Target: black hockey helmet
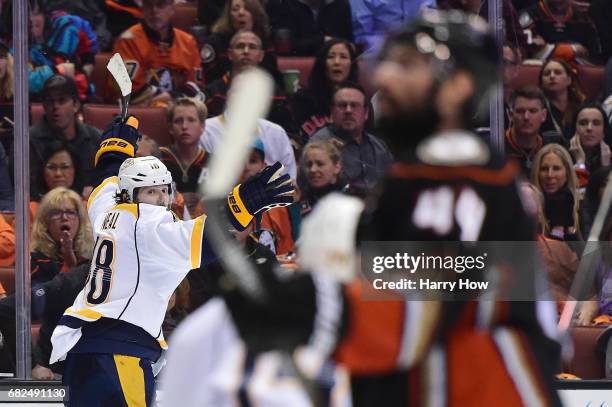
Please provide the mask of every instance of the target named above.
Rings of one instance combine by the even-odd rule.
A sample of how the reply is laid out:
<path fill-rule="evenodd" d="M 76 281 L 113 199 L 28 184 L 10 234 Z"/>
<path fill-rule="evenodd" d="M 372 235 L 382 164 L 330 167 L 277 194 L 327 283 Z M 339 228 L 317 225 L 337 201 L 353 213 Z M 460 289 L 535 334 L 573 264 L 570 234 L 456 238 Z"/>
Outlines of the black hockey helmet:
<path fill-rule="evenodd" d="M 464 70 L 472 74 L 475 80 L 476 87 L 474 95 L 468 106 L 466 113 L 473 117 L 477 115 L 482 117 L 481 108 L 488 107 L 488 101 L 485 97 L 493 84 L 498 80 L 499 72 L 499 59 L 497 46 L 486 21 L 477 15 L 467 14 L 457 10 L 441 10 L 425 9 L 421 16 L 403 28 L 389 35 L 381 51 L 379 59 L 383 59 L 390 48 L 397 45 L 412 46 L 419 52 L 432 57 L 432 64 L 437 82 L 441 83 L 454 72 L 458 70 Z"/>

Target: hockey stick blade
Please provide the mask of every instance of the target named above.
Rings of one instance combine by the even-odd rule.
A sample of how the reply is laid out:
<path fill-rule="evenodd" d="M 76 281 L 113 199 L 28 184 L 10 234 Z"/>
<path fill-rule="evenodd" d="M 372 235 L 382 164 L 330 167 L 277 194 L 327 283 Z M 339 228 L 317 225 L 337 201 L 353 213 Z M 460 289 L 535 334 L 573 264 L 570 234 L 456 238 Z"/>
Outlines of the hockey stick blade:
<path fill-rule="evenodd" d="M 258 69 L 252 69 L 237 76 L 232 82 L 226 112 L 226 131 L 220 144 L 213 155 L 208 178 L 200 187 L 200 194 L 205 197 L 209 215 L 206 222 L 211 243 L 227 273 L 232 276 L 240 289 L 253 300 L 262 302 L 266 295 L 258 276 L 252 264 L 245 256 L 239 255 L 243 250 L 227 232 L 227 226 L 224 221 L 225 215 L 221 210 L 227 203 L 227 194 L 235 184 L 245 164 L 258 124 L 258 120 L 267 114 L 272 99 L 273 81 L 268 74 Z"/>
<path fill-rule="evenodd" d="M 113 77 L 120 89 L 122 96 L 121 116 L 124 122 L 127 117 L 127 110 L 132 89 L 132 82 L 120 53 L 115 53 L 110 59 L 106 67 Z"/>
<path fill-rule="evenodd" d="M 273 94 L 273 81 L 269 74 L 260 69 L 254 68 L 238 75 L 232 82 L 226 112 L 226 131 L 220 144 L 213 155 L 208 178 L 205 185 L 201 186 L 201 194 L 210 199 L 224 197 L 234 185 L 244 166 L 257 129 L 259 119 L 265 117 L 269 109 Z"/>

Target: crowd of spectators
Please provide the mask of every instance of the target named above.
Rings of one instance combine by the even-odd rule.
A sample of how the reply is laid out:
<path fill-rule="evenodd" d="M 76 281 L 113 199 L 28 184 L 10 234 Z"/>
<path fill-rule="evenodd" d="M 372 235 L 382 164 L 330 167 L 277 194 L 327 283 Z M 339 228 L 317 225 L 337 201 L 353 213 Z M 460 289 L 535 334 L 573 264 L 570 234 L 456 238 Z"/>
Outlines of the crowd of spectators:
<path fill-rule="evenodd" d="M 269 211 L 252 228 L 278 256 L 292 256 L 302 220 L 322 196 L 333 191 L 363 196 L 374 188 L 394 159 L 386 142 L 377 136 L 374 121 L 376 106 L 375 90 L 360 75 L 387 30 L 405 23 L 428 7 L 453 8 L 486 16 L 486 2 L 463 0 L 213 0 L 187 1 L 163 0 L 108 0 L 104 1 L 30 0 L 30 30 L 28 72 L 30 99 L 42 105 L 43 115 L 30 128 L 30 214 L 33 225 L 32 263 L 33 281 L 46 284 L 59 273 L 87 261 L 84 243 L 73 243 L 77 231 L 88 225 L 83 206 L 93 189 L 92 171 L 101 131 L 83 120 L 83 106 L 89 103 L 116 105 L 118 90 L 110 78 L 101 89 L 94 86 L 95 55 L 101 52 L 120 52 L 134 83 L 131 104 L 166 109 L 170 144 L 145 136 L 137 153 L 158 155 L 171 171 L 177 192 L 173 208 L 180 218 L 193 218 L 205 212 L 197 193 L 198 185 L 207 179 L 207 165 L 221 139 L 226 124 L 225 105 L 232 79 L 254 65 L 269 71 L 276 83 L 273 104 L 267 119 L 260 120 L 256 141 L 242 176 L 243 180 L 278 160 L 299 188 L 294 205 Z M 559 281 L 559 299 L 566 296 L 581 253 L 567 243 L 587 239 L 610 168 L 612 138 L 607 87 L 612 81 L 612 41 L 607 16 L 612 14 L 612 3 L 605 0 L 577 1 L 568 0 L 504 1 L 505 41 L 504 48 L 505 155 L 522 165 L 524 189 L 538 222 L 542 251 L 553 281 Z M 0 215 L 0 267 L 13 265 L 15 238 L 10 215 L 14 209 L 12 172 L 13 70 L 10 0 L 0 0 L 0 208 L 7 216 Z M 308 57 L 312 67 L 303 87 L 297 90 L 285 80 L 294 72 L 282 72 L 277 61 L 281 58 Z M 579 67 L 608 65 L 599 94 L 589 98 L 581 88 Z M 190 27 L 178 28 L 171 23 L 177 7 L 192 7 L 197 18 Z M 515 86 L 523 66 L 540 66 L 537 80 L 529 86 Z M 605 293 L 606 281 L 599 281 L 593 303 L 606 304 Z M 600 309 L 591 307 L 581 318 L 583 324 L 590 324 Z M 66 201 L 48 209 L 44 203 L 60 192 Z M 41 250 L 39 242 L 43 234 L 54 253 Z M 562 256 L 564 275 L 554 272 Z M 42 263 L 52 268 L 45 274 L 40 271 Z M 600 311 L 612 313 L 607 305 Z"/>

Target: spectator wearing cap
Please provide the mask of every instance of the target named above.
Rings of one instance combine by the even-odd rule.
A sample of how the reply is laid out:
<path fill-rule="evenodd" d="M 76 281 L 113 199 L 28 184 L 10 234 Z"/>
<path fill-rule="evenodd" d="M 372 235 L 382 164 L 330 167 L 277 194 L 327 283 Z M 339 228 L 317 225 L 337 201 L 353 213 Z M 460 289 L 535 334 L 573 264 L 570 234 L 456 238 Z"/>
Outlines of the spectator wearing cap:
<path fill-rule="evenodd" d="M 547 117 L 546 99 L 543 93 L 539 88 L 531 87 L 523 87 L 514 91 L 510 97 L 511 119 L 511 125 L 505 134 L 505 151 L 507 156 L 519 162 L 522 168 L 524 175 L 529 176 L 534 157 L 544 144 L 557 143 L 567 147 L 567 143 L 563 137 L 553 132 L 542 133 L 542 127 Z"/>
<path fill-rule="evenodd" d="M 195 211 L 199 202 L 198 189 L 199 184 L 205 179 L 207 171 L 206 166 L 209 160 L 209 155 L 206 150 L 199 145 L 200 136 L 204 130 L 205 123 L 207 116 L 207 109 L 203 102 L 190 98 L 179 98 L 168 107 L 168 119 L 171 136 L 173 141 L 171 145 L 166 147 L 160 147 L 160 158 L 171 173 L 178 192 L 182 193 L 186 205 L 192 218 L 199 216 Z"/>
<path fill-rule="evenodd" d="M 202 83 L 202 75 L 200 54 L 195 40 L 191 34 L 173 27 L 170 22 L 176 8 L 173 0 L 143 0 L 142 4 L 143 22 L 131 27 L 122 33 L 115 43 L 114 51 L 122 55 L 133 83 L 132 104 L 150 104 L 160 106 L 166 106 L 173 97 L 199 95 L 199 87 Z"/>
<path fill-rule="evenodd" d="M 379 138 L 365 131 L 365 126 L 369 113 L 367 98 L 364 90 L 360 85 L 350 82 L 343 82 L 336 87 L 332 97 L 331 117 L 332 123 L 318 131 L 312 136 L 311 140 L 326 140 L 334 137 L 343 143 L 342 152 L 343 169 L 348 181 L 353 187 L 370 189 L 381 179 L 387 168 L 392 163 L 393 158 L 387 145 Z"/>
<path fill-rule="evenodd" d="M 74 150 L 79 152 L 81 165 L 80 170 L 84 172 L 80 175 L 83 179 L 83 196 L 88 197 L 93 185 L 93 169 L 94 159 L 100 140 L 100 130 L 81 122 L 77 118 L 77 114 L 80 108 L 80 103 L 74 81 L 70 78 L 59 75 L 55 75 L 46 81 L 42 91 L 44 114 L 30 129 L 30 171 L 31 177 L 41 173 L 45 155 L 45 151 L 55 141 L 63 141 L 69 144 Z M 30 185 L 33 187 L 37 184 L 35 179 L 31 179 Z M 31 195 L 36 196 L 38 191 L 32 190 Z"/>
<path fill-rule="evenodd" d="M 254 175 L 255 175 L 261 171 L 266 167 L 265 156 L 265 148 L 263 142 L 260 138 L 255 138 L 246 164 L 239 178 L 239 183 L 242 183 Z"/>
<path fill-rule="evenodd" d="M 246 30 L 239 30 L 232 38 L 229 45 L 228 54 L 231 65 L 231 70 L 225 73 L 223 77 L 209 84 L 205 87 L 206 103 L 210 117 L 221 114 L 224 110 L 228 92 L 232 79 L 241 72 L 251 67 L 260 66 L 264 58 L 264 51 L 260 37 L 254 31 Z M 296 130 L 289 110 L 286 96 L 283 89 L 276 83 L 272 106 L 267 119 L 281 126 L 290 134 L 295 134 Z"/>

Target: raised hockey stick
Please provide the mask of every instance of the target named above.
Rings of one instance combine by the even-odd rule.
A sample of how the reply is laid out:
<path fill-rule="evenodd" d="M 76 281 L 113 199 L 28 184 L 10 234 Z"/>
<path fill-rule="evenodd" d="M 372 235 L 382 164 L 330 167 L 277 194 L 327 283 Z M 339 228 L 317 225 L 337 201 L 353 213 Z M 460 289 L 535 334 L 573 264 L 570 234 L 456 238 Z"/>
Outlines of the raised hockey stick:
<path fill-rule="evenodd" d="M 121 118 L 123 123 L 127 119 L 128 109 L 128 105 L 130 100 L 132 89 L 132 82 L 120 53 L 115 53 L 110 59 L 107 65 L 107 69 L 111 74 L 119 87 L 122 95 L 121 102 Z"/>
<path fill-rule="evenodd" d="M 239 288 L 254 300 L 263 299 L 264 291 L 252 264 L 241 254 L 242 248 L 227 234 L 227 225 L 223 220 L 226 215 L 222 211 L 229 192 L 236 182 L 246 162 L 258 125 L 258 120 L 266 115 L 271 104 L 273 93 L 273 81 L 270 75 L 259 69 L 250 69 L 236 77 L 232 82 L 226 109 L 226 126 L 222 141 L 213 155 L 206 182 L 200 185 L 200 191 L 205 201 L 209 216 L 206 221 L 206 229 L 210 232 L 211 242 L 225 270 L 234 277 Z"/>
<path fill-rule="evenodd" d="M 603 229 L 609 214 L 612 203 L 612 172 L 608 177 L 607 184 L 605 189 L 588 238 L 579 266 L 574 278 L 570 291 L 570 296 L 575 299 L 566 301 L 558 325 L 562 335 L 567 335 L 575 320 L 575 316 L 579 311 L 585 291 L 594 283 L 596 261 L 599 257 L 596 253 L 600 248 L 598 243 Z"/>

